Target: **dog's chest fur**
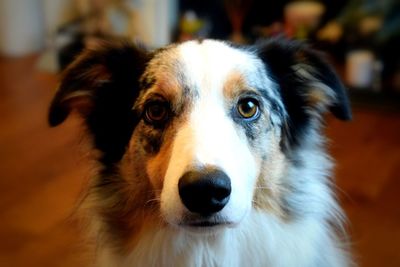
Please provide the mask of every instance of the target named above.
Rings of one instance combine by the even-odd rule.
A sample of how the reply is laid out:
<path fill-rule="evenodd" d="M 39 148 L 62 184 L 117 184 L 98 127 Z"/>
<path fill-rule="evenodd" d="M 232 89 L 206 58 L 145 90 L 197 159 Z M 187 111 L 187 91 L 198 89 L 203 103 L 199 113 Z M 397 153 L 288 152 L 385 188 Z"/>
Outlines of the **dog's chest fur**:
<path fill-rule="evenodd" d="M 99 255 L 98 263 L 100 267 L 165 266 L 177 266 L 181 267 L 192 266 L 198 267 L 209 266 L 230 266 L 234 267 L 249 266 L 284 266 L 288 267 L 307 266 L 311 267 L 328 266 L 346 266 L 346 258 L 338 252 L 329 236 L 319 223 L 313 220 L 303 221 L 285 225 L 265 214 L 253 212 L 240 227 L 233 229 L 226 229 L 217 235 L 202 236 L 190 235 L 173 228 L 161 228 L 153 227 L 146 230 L 135 248 L 128 255 L 118 256 L 104 248 Z M 322 254 L 320 248 L 325 250 Z"/>

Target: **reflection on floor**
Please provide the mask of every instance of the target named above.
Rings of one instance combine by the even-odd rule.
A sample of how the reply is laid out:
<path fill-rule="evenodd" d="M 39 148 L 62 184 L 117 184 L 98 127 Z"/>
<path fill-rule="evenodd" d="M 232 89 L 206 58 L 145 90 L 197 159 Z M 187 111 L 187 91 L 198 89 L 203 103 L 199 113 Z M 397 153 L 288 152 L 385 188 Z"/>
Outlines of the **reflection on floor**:
<path fill-rule="evenodd" d="M 70 218 L 79 195 L 90 175 L 90 170 L 85 163 L 86 159 L 84 150 L 80 146 L 83 137 L 78 119 L 73 117 L 60 127 L 51 130 L 47 125 L 46 119 L 47 108 L 57 82 L 57 76 L 37 72 L 34 67 L 37 58 L 33 56 L 21 59 L 0 59 L 0 234 L 0 266 L 31 267 L 56 266 L 60 267 L 85 266 L 89 262 L 79 235 L 78 226 Z M 364 267 L 381 266 L 391 267 L 400 266 L 400 210 L 398 206 L 400 196 L 400 114 L 363 109 L 355 109 L 353 122 L 342 123 L 329 116 L 327 132 L 331 139 L 331 150 L 337 162 L 336 172 L 340 197 L 351 222 L 349 227 L 358 261 Z"/>

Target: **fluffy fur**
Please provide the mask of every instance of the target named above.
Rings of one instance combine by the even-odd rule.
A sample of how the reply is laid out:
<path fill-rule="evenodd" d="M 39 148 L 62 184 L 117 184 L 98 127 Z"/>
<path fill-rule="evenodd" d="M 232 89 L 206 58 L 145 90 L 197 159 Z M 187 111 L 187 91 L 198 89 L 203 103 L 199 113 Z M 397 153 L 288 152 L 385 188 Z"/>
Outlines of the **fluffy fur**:
<path fill-rule="evenodd" d="M 65 71 L 60 87 L 51 105 L 49 119 L 51 125 L 56 126 L 65 120 L 71 110 L 77 110 L 83 117 L 95 149 L 100 152 L 97 159 L 98 173 L 82 205 L 97 244 L 97 266 L 111 267 L 146 266 L 316 266 L 350 266 L 350 261 L 346 251 L 346 237 L 342 230 L 342 213 L 336 201 L 329 176 L 333 164 L 324 151 L 324 139 L 321 134 L 322 114 L 329 110 L 340 119 L 350 119 L 351 113 L 345 90 L 336 75 L 319 54 L 301 43 L 274 38 L 245 48 L 214 40 L 192 41 L 150 52 L 128 43 L 110 43 L 84 53 Z M 196 213 L 187 208 L 180 193 L 180 180 L 189 171 L 201 172 L 208 168 L 217 169 L 229 178 L 231 189 L 229 200 L 221 210 L 207 214 Z M 245 117 L 240 112 L 240 104 L 249 102 L 257 109 L 253 116 Z"/>

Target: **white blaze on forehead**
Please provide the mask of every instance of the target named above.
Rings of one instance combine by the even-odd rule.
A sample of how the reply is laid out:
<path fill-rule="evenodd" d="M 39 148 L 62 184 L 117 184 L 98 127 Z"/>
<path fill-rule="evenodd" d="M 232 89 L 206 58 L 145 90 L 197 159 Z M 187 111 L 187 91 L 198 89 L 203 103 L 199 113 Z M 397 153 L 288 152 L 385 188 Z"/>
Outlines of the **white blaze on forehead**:
<path fill-rule="evenodd" d="M 230 108 L 226 104 L 223 91 L 225 82 L 233 71 L 244 73 L 246 77 L 257 71 L 259 63 L 255 57 L 230 47 L 220 42 L 212 41 L 204 41 L 204 43 L 192 42 L 185 43 L 178 47 L 179 62 L 181 63 L 182 73 L 191 90 L 196 90 L 197 94 L 193 99 L 187 121 L 178 129 L 174 141 L 170 161 L 164 181 L 163 191 L 161 195 L 161 210 L 168 221 L 178 223 L 184 212 L 184 207 L 180 200 L 178 189 L 178 183 L 180 178 L 184 173 L 197 165 L 212 165 L 224 171 L 231 178 L 232 190 L 230 200 L 221 213 L 228 221 L 239 222 L 251 207 L 252 194 L 259 171 L 259 165 L 251 151 L 245 133 L 236 126 L 230 115 Z"/>
<path fill-rule="evenodd" d="M 230 75 L 238 73 L 242 73 L 248 83 L 265 86 L 265 79 L 268 80 L 261 63 L 259 59 L 247 52 L 233 48 L 223 42 L 210 40 L 206 40 L 200 43 L 197 41 L 192 41 L 184 43 L 178 47 L 179 62 L 181 63 L 183 73 L 190 89 L 197 92 L 196 96 L 192 103 L 193 107 L 190 113 L 189 127 L 192 135 L 195 156 L 196 160 L 201 164 L 222 164 L 221 161 L 228 162 L 232 162 L 240 155 L 246 157 L 246 153 L 236 154 L 240 149 L 248 151 L 249 157 L 251 156 L 246 137 L 243 132 L 238 131 L 230 115 L 230 107 L 226 107 L 226 99 L 224 99 L 224 92 L 225 84 L 229 79 Z M 267 81 L 267 86 L 271 82 Z"/>
<path fill-rule="evenodd" d="M 206 40 L 200 43 L 196 41 L 192 41 L 184 43 L 177 48 L 180 62 L 183 68 L 182 73 L 187 80 L 188 86 L 192 87 L 191 90 L 199 90 L 203 94 L 210 91 L 221 93 L 223 84 L 233 71 L 237 71 L 243 74 L 248 80 L 250 86 L 269 88 L 271 82 L 267 77 L 262 62 L 255 56 L 248 52 L 234 48 L 222 42 L 210 40 Z"/>

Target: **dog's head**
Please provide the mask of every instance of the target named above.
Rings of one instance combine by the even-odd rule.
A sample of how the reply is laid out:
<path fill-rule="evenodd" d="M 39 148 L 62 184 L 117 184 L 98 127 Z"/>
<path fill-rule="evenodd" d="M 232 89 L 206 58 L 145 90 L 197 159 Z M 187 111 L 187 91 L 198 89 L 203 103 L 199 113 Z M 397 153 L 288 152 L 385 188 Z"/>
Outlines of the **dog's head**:
<path fill-rule="evenodd" d="M 85 52 L 66 70 L 60 87 L 50 109 L 50 124 L 54 126 L 64 121 L 72 109 L 78 110 L 84 118 L 95 147 L 101 154 L 99 160 L 104 167 L 117 173 L 118 183 L 126 187 L 119 198 L 136 199 L 135 209 L 144 208 L 156 198 L 156 209 L 150 209 L 162 217 L 166 223 L 191 229 L 212 229 L 219 225 L 237 225 L 252 208 L 265 210 L 278 215 L 284 214 L 282 198 L 285 189 L 283 181 L 293 154 L 317 127 L 322 113 L 329 110 L 339 119 L 350 119 L 350 110 L 345 90 L 335 74 L 318 53 L 299 43 L 280 39 L 268 41 L 249 47 L 238 47 L 212 40 L 192 41 L 151 52 L 126 44 L 107 44 L 96 50 Z M 111 185 L 109 180 L 101 185 Z M 140 198 L 131 195 L 142 194 Z"/>

